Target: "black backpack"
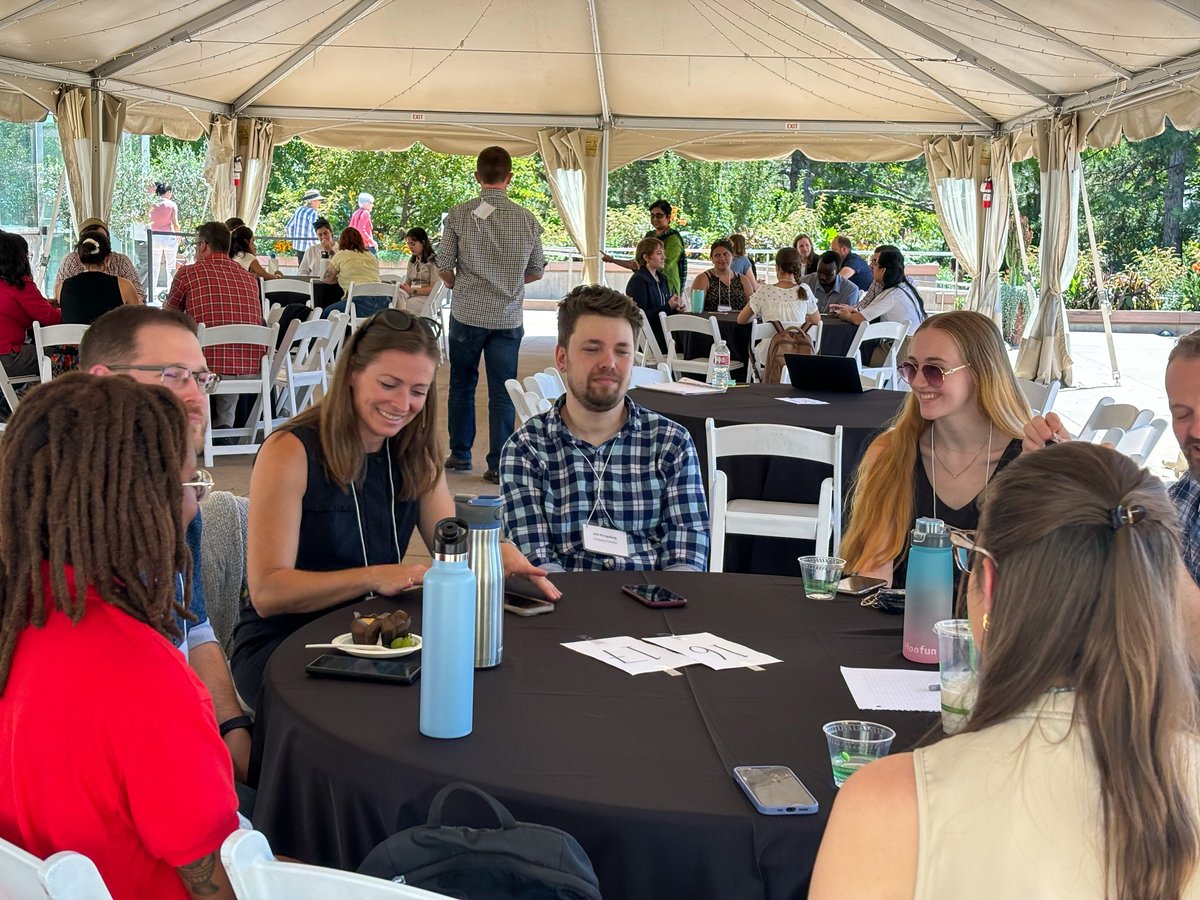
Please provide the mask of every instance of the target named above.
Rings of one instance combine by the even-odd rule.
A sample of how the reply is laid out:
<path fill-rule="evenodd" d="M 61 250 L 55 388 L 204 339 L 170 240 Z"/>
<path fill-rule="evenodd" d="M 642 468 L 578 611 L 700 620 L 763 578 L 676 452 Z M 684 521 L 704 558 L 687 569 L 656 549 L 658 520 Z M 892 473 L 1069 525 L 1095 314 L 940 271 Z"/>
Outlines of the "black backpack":
<path fill-rule="evenodd" d="M 369 853 L 360 866 L 358 872 L 466 900 L 507 900 L 512 897 L 533 900 L 601 900 L 598 882 L 587 854 L 572 836 L 556 828 L 516 821 L 508 809 L 483 790 L 464 783 L 452 783 L 440 790 L 431 803 L 427 824 L 409 828 L 384 840 Z M 476 794 L 490 806 L 500 824 L 500 828 L 482 829 L 442 824 L 443 807 L 448 797 L 459 790 Z"/>

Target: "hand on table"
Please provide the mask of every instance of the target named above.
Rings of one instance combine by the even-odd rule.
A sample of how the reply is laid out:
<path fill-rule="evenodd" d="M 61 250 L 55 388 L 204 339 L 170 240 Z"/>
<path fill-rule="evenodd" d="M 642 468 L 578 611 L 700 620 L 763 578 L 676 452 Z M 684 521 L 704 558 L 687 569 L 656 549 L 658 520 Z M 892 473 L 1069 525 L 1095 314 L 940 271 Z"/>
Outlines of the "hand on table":
<path fill-rule="evenodd" d="M 687 307 L 682 298 L 677 294 L 671 297 L 668 301 L 668 305 L 672 308 L 678 311 L 685 311 Z"/>
<path fill-rule="evenodd" d="M 422 564 L 392 564 L 371 567 L 372 590 L 376 593 L 386 596 L 395 596 L 410 588 L 423 582 L 424 575 L 428 570 L 429 566 Z"/>
<path fill-rule="evenodd" d="M 561 591 L 548 579 L 546 571 L 531 564 L 514 544 L 506 542 L 501 545 L 504 572 L 505 576 L 518 575 L 527 577 L 541 592 L 547 601 L 555 602 L 560 599 L 562 595 Z"/>
<path fill-rule="evenodd" d="M 1025 425 L 1022 448 L 1024 452 L 1041 449 L 1048 443 L 1055 443 L 1071 440 L 1071 436 L 1066 430 L 1057 414 L 1051 412 L 1044 417 L 1036 416 Z"/>

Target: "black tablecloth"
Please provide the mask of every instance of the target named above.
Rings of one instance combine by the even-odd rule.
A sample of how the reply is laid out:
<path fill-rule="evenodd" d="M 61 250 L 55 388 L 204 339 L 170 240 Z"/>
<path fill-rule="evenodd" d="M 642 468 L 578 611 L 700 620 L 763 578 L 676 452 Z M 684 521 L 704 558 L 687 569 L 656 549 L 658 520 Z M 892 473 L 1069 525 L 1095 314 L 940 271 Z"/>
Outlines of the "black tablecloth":
<path fill-rule="evenodd" d="M 710 312 L 701 314 L 686 313 L 706 318 L 715 318 L 722 338 L 730 349 L 731 361 L 741 362 L 744 366 L 748 366 L 751 335 L 753 323 L 737 324 L 737 313 L 718 313 Z M 699 357 L 707 358 L 712 346 L 712 339 L 696 333 L 684 333 L 676 336 L 676 344 L 678 352 L 683 358 L 692 359 Z M 733 373 L 737 381 L 744 381 L 748 376 L 748 369 L 744 368 Z"/>
<path fill-rule="evenodd" d="M 337 283 L 329 284 L 319 281 L 313 281 L 314 297 L 314 304 L 316 307 L 323 308 L 339 301 L 344 298 L 344 293 L 341 287 Z"/>
<path fill-rule="evenodd" d="M 391 833 L 424 821 L 434 792 L 450 781 L 465 780 L 494 793 L 519 819 L 564 828 L 580 841 L 596 868 L 605 898 L 701 899 L 802 898 L 835 792 L 821 725 L 830 720 L 862 717 L 889 725 L 899 733 L 893 750 L 909 749 L 937 723 L 934 714 L 859 712 L 838 670 L 839 665 L 916 668 L 901 658 L 901 619 L 859 607 L 857 600 L 807 601 L 799 582 L 780 578 L 682 573 L 591 573 L 554 576 L 565 595 L 554 614 L 524 619 L 506 615 L 504 660 L 497 669 L 477 671 L 473 734 L 451 742 L 425 738 L 418 732 L 419 688 L 310 678 L 302 669 L 322 652 L 302 647 L 348 631 L 350 614 L 342 610 L 306 626 L 282 644 L 269 663 L 255 733 L 255 768 L 261 771 L 254 821 L 276 851 L 314 863 L 355 869 L 373 846 Z M 633 676 L 558 646 L 578 638 L 709 632 L 782 659 L 760 672 L 686 667 L 678 678 L 662 673 Z M 780 765 L 790 766 L 821 803 L 818 815 L 769 817 L 757 814 L 730 776 L 734 765 Z M 621 583 L 660 582 L 690 599 L 684 609 L 648 610 L 619 593 Z M 419 594 L 405 600 L 363 602 L 363 612 L 404 607 L 420 621 Z"/>
<path fill-rule="evenodd" d="M 831 432 L 838 424 L 843 427 L 842 494 L 845 498 L 858 464 L 871 440 L 894 415 L 908 394 L 902 392 L 873 390 L 858 394 L 796 390 L 793 386 L 755 384 L 733 387 L 723 394 L 683 396 L 645 389 L 635 389 L 629 394 L 636 403 L 665 415 L 687 429 L 698 447 L 702 473 L 707 473 L 707 443 L 704 428 L 705 418 L 713 417 L 717 426 L 736 424 L 784 424 Z M 726 458 L 719 467 L 728 474 L 730 499 L 764 499 L 802 503 L 817 503 L 821 481 L 832 475 L 832 467 L 814 463 L 767 457 Z M 724 571 L 799 576 L 798 555 L 812 552 L 813 542 L 771 537 L 733 535 L 727 536 Z M 789 396 L 804 396 L 826 401 L 826 405 L 792 405 L 775 398 Z"/>
<path fill-rule="evenodd" d="M 836 317 L 822 316 L 823 324 L 820 351 L 821 355 L 840 356 L 846 356 L 858 330 L 858 324 L 847 322 Z"/>

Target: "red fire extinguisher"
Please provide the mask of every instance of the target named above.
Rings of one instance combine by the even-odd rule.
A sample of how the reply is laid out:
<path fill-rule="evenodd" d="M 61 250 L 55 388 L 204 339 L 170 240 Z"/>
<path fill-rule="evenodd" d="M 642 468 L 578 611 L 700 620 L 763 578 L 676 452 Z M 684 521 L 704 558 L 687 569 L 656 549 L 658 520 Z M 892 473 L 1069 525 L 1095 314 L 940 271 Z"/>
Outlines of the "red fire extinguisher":
<path fill-rule="evenodd" d="M 980 189 L 982 196 L 982 205 L 984 209 L 988 209 L 992 206 L 993 188 L 993 182 L 991 176 L 985 180 Z"/>
<path fill-rule="evenodd" d="M 233 179 L 235 187 L 239 187 L 243 169 L 242 158 L 240 155 L 234 157 L 233 164 Z"/>

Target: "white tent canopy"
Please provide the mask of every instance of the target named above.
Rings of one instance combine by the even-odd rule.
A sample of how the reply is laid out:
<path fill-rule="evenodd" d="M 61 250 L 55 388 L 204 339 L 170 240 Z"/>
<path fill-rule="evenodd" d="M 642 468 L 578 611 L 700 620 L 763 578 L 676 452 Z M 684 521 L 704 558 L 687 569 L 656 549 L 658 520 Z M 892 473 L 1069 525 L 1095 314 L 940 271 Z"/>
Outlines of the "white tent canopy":
<path fill-rule="evenodd" d="M 524 155 L 552 145 L 561 148 L 555 197 L 590 256 L 602 248 L 606 171 L 671 149 L 688 158 L 719 161 L 783 157 L 798 149 L 817 160 L 880 161 L 916 158 L 939 137 L 958 136 L 965 142 L 934 175 L 943 227 L 957 234 L 967 268 L 993 279 L 999 225 L 966 205 L 995 160 L 1019 160 L 1046 146 L 1046 120 L 1070 118 L 1075 150 L 1157 135 L 1168 116 L 1179 129 L 1200 128 L 1200 0 L 710 0 L 448 0 L 424 6 L 385 0 L 108 0 L 0 0 L 0 119 L 30 121 L 62 108 L 106 112 L 58 120 L 91 175 L 72 178 L 76 210 L 104 213 L 113 122 L 125 131 L 194 139 L 217 129 L 221 144 L 206 170 L 211 178 L 232 179 L 231 151 L 246 171 L 235 197 L 231 185 L 214 185 L 214 194 L 253 222 L 269 171 L 271 146 L 297 136 L 319 145 L 378 150 L 403 150 L 417 141 L 442 152 L 473 153 L 492 143 Z M 972 295 L 986 309 L 996 292 L 987 286 Z"/>

